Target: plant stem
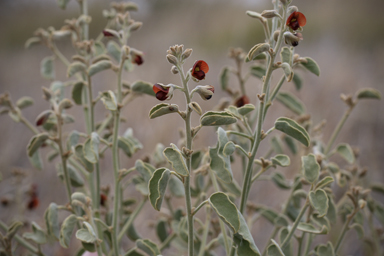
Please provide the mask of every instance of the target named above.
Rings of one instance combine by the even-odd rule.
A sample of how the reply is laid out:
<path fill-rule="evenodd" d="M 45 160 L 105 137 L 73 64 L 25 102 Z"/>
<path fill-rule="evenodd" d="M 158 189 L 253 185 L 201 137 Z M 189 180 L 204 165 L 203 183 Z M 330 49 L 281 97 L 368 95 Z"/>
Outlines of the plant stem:
<path fill-rule="evenodd" d="M 174 232 L 165 239 L 167 240 L 164 240 L 164 242 L 160 244 L 159 249 L 161 251 L 165 249 L 170 243 L 175 237 L 176 239 L 177 234 Z"/>
<path fill-rule="evenodd" d="M 200 250 L 198 256 L 204 256 L 205 248 L 206 243 L 209 232 L 209 228 L 211 219 L 211 211 L 210 206 L 207 206 L 206 209 L 206 221 L 204 227 L 204 232 L 201 241 Z"/>
<path fill-rule="evenodd" d="M 119 243 L 122 239 L 124 235 L 129 228 L 132 224 L 135 219 L 142 209 L 144 205 L 148 199 L 148 197 L 144 197 L 139 204 L 135 210 L 130 216 L 129 219 L 124 225 L 119 233 L 117 239 Z"/>
<path fill-rule="evenodd" d="M 305 204 L 301 210 L 294 223 L 292 227 L 287 236 L 281 245 L 281 249 L 284 249 L 288 244 L 296 229 L 301 220 L 302 217 L 309 206 L 309 201 L 308 198 Z"/>
<path fill-rule="evenodd" d="M 112 244 L 114 255 L 119 256 L 118 239 L 118 219 L 119 197 L 120 188 L 119 173 L 119 164 L 118 137 L 120 118 L 120 108 L 113 112 L 114 122 L 112 149 L 112 153 L 114 173 L 114 181 L 115 185 L 114 196 L 114 208 L 112 222 Z M 118 105 L 120 106 L 122 98 L 121 92 L 122 80 L 121 78 L 125 59 L 122 56 L 118 73 L 118 78 L 117 85 L 118 89 L 117 98 Z"/>
<path fill-rule="evenodd" d="M 186 162 L 189 173 L 189 175 L 185 177 L 184 181 L 184 185 L 186 204 L 187 211 L 188 233 L 188 256 L 194 256 L 194 231 L 193 224 L 192 205 L 191 200 L 190 181 L 192 168 L 191 167 L 191 157 L 187 157 Z M 186 145 L 186 149 L 192 150 L 192 145 L 191 122 L 191 115 L 192 111 L 189 106 L 189 104 L 191 101 L 190 95 L 186 78 L 182 66 L 178 65 L 178 69 L 180 74 L 184 90 L 183 90 L 185 95 L 186 101 L 186 114 L 185 123 Z"/>
<path fill-rule="evenodd" d="M 355 215 L 358 211 L 358 208 L 355 208 L 353 212 L 347 216 L 346 222 L 344 224 L 342 230 L 336 243 L 334 251 L 336 255 L 337 253 L 340 248 L 341 243 L 345 235 L 345 234 L 349 229 L 349 224 Z"/>
<path fill-rule="evenodd" d="M 349 107 L 345 113 L 344 114 L 342 118 L 339 122 L 332 134 L 330 139 L 328 143 L 324 152 L 324 153 L 326 156 L 329 152 L 334 142 L 343 126 L 345 122 L 349 116 L 353 108 L 354 107 Z"/>

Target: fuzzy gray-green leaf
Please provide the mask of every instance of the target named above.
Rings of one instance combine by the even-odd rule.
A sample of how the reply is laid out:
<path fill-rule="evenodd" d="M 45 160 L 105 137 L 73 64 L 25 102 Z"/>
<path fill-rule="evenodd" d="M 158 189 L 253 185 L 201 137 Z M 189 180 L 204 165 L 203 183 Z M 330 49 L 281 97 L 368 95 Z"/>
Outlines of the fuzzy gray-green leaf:
<path fill-rule="evenodd" d="M 228 67 L 224 67 L 221 72 L 220 75 L 220 81 L 221 87 L 223 91 L 227 91 L 226 90 L 228 86 L 229 76 L 230 71 L 229 73 L 229 69 Z"/>
<path fill-rule="evenodd" d="M 85 72 L 87 68 L 85 64 L 81 62 L 77 61 L 76 61 L 72 63 L 68 66 L 67 73 L 67 77 L 71 77 L 75 74 L 79 72 Z"/>
<path fill-rule="evenodd" d="M 77 222 L 77 218 L 76 216 L 72 214 L 73 215 L 69 215 L 64 221 L 61 227 L 60 234 L 60 243 L 64 248 L 68 248 L 71 238 L 74 229 Z"/>
<path fill-rule="evenodd" d="M 218 215 L 230 228 L 233 233 L 237 233 L 239 230 L 240 226 L 240 222 L 238 214 L 238 211 L 234 203 L 232 203 L 232 202 L 227 195 L 221 192 L 216 192 L 210 196 L 209 201 L 212 207 Z"/>
<path fill-rule="evenodd" d="M 335 181 L 334 180 L 331 176 L 327 176 L 325 177 L 317 183 L 315 189 L 326 187 L 327 185 Z"/>
<path fill-rule="evenodd" d="M 83 242 L 88 243 L 94 243 L 96 240 L 96 238 L 88 229 L 82 228 L 78 230 L 77 230 L 76 234 L 76 238 Z"/>
<path fill-rule="evenodd" d="M 118 106 L 117 99 L 113 91 L 109 90 L 109 91 L 101 93 L 101 100 L 106 108 L 107 109 L 111 111 L 116 111 Z"/>
<path fill-rule="evenodd" d="M 180 110 L 179 109 L 178 105 L 174 104 L 160 103 L 152 108 L 150 111 L 149 115 L 150 119 L 153 119 L 160 116 L 172 113 L 176 113 Z"/>
<path fill-rule="evenodd" d="M 47 237 L 45 233 L 42 229 L 37 223 L 33 222 L 32 223 L 32 233 L 25 233 L 24 232 L 23 237 L 34 242 L 38 244 L 45 244 L 47 241 Z"/>
<path fill-rule="evenodd" d="M 336 152 L 341 156 L 350 164 L 354 163 L 355 159 L 355 157 L 352 149 L 350 145 L 345 143 L 341 144 L 339 144 L 336 149 Z"/>
<path fill-rule="evenodd" d="M 287 63 L 282 63 L 281 66 L 282 70 L 283 69 L 285 77 L 287 82 L 291 82 L 293 78 L 294 74 L 294 73 L 291 68 L 289 64 Z"/>
<path fill-rule="evenodd" d="M 149 199 L 153 207 L 158 211 L 160 211 L 160 210 L 165 193 L 168 183 L 170 176 L 170 172 L 168 169 L 164 168 L 160 168 L 155 171 L 149 181 Z"/>
<path fill-rule="evenodd" d="M 299 91 L 301 89 L 302 85 L 302 78 L 300 77 L 301 76 L 296 73 L 298 72 L 295 72 L 292 80 L 294 84 L 297 91 Z"/>
<path fill-rule="evenodd" d="M 264 65 L 258 64 L 253 66 L 250 69 L 250 74 L 261 79 L 262 79 L 263 76 L 265 76 L 266 70 Z"/>
<path fill-rule="evenodd" d="M 163 153 L 164 155 L 167 159 L 170 164 L 171 162 L 172 167 L 179 175 L 183 176 L 187 176 L 189 175 L 189 171 L 186 164 L 185 160 L 182 154 L 178 148 L 173 144 L 170 145 L 173 147 L 169 147 L 165 149 Z"/>
<path fill-rule="evenodd" d="M 310 139 L 308 134 L 306 130 L 296 122 L 293 120 L 288 118 L 282 117 L 281 117 L 276 120 L 275 124 L 275 128 L 280 131 L 292 137 L 300 142 L 304 145 L 308 147 L 310 144 Z"/>
<path fill-rule="evenodd" d="M 314 191 L 310 191 L 309 196 L 310 203 L 311 205 L 319 214 L 318 216 L 321 217 L 325 216 L 327 214 L 329 206 L 329 201 L 327 195 L 325 191 L 321 189 L 318 189 Z"/>
<path fill-rule="evenodd" d="M 286 167 L 290 165 L 290 160 L 289 156 L 283 154 L 279 154 L 271 158 L 272 163 L 275 165 L 282 166 L 282 167 Z"/>
<path fill-rule="evenodd" d="M 308 182 L 312 183 L 316 182 L 319 176 L 320 170 L 321 169 L 319 164 L 318 163 L 314 154 L 310 154 L 307 156 L 302 156 L 302 166 L 304 174 L 304 176 Z"/>
<path fill-rule="evenodd" d="M 357 233 L 359 239 L 363 239 L 364 237 L 364 229 L 362 225 L 358 223 L 352 223 L 354 224 L 350 225 L 349 229 L 353 229 L 351 228 L 355 229 L 355 230 Z"/>
<path fill-rule="evenodd" d="M 23 109 L 27 107 L 31 106 L 35 103 L 34 102 L 33 98 L 27 96 L 23 96 L 25 97 L 22 97 L 18 100 L 16 101 L 16 105 L 19 109 Z"/>
<path fill-rule="evenodd" d="M 287 180 L 285 179 L 284 175 L 278 172 L 274 172 L 271 176 L 271 179 L 279 188 L 284 189 L 290 189 L 291 187 L 291 186 Z"/>
<path fill-rule="evenodd" d="M 237 255 L 240 256 L 261 256 L 261 254 L 259 250 L 254 242 L 253 238 L 249 230 L 246 222 L 244 218 L 240 212 L 238 212 L 239 217 L 240 221 L 240 227 L 238 232 L 234 234 L 234 242 L 237 246 Z"/>
<path fill-rule="evenodd" d="M 306 61 L 307 62 L 301 62 L 302 65 L 309 71 L 314 74 L 318 76 L 320 75 L 320 69 L 317 63 L 313 59 L 309 57 L 305 57 Z"/>
<path fill-rule="evenodd" d="M 207 111 L 200 119 L 201 125 L 204 126 L 213 126 L 228 125 L 237 122 L 237 120 L 233 115 L 229 113 L 224 111 L 225 112 Z"/>
<path fill-rule="evenodd" d="M 267 251 L 267 255 L 270 256 L 285 256 L 285 255 L 277 242 L 273 239 L 271 239 L 272 243 L 272 244 L 268 246 Z"/>
<path fill-rule="evenodd" d="M 98 149 L 100 141 L 98 134 L 96 132 L 92 132 L 91 135 L 91 137 L 86 140 L 84 144 L 83 151 L 85 159 L 92 163 L 96 163 L 98 161 L 99 157 L 99 151 Z"/>
<path fill-rule="evenodd" d="M 280 53 L 281 61 L 290 64 L 292 60 L 292 54 L 291 50 L 288 47 L 284 46 L 286 47 L 282 47 Z"/>
<path fill-rule="evenodd" d="M 211 157 L 210 167 L 215 173 L 217 177 L 221 180 L 226 183 L 231 183 L 233 177 L 229 155 L 226 155 L 224 151 L 226 145 L 230 146 L 229 142 L 230 142 L 226 134 L 225 130 L 220 127 L 219 128 L 217 132 L 218 134 L 218 142 L 216 148 L 210 148 L 209 151 L 210 159 Z M 230 153 L 232 151 L 228 149 L 226 153 Z"/>
<path fill-rule="evenodd" d="M 269 51 L 270 47 L 271 46 L 267 43 L 260 43 L 252 47 L 248 53 L 245 61 L 248 62 L 255 59 L 258 55 L 264 52 L 265 52 Z"/>
<path fill-rule="evenodd" d="M 42 134 L 38 134 L 32 137 L 27 146 L 27 152 L 29 157 L 32 157 L 37 150 L 42 146 L 49 137 L 50 136 L 46 133 L 40 133 Z"/>
<path fill-rule="evenodd" d="M 54 57 L 50 56 L 46 57 L 41 61 L 40 69 L 40 72 L 42 77 L 49 80 L 53 80 L 55 78 L 54 61 Z"/>
<path fill-rule="evenodd" d="M 82 98 L 83 88 L 85 85 L 86 84 L 82 81 L 77 81 L 73 86 L 71 94 L 72 94 L 72 98 L 75 103 L 75 104 L 80 105 L 82 104 Z"/>
<path fill-rule="evenodd" d="M 44 214 L 45 224 L 46 222 L 47 233 L 52 236 L 58 239 L 60 238 L 60 227 L 58 217 L 58 208 L 57 204 L 53 203 L 50 203 Z"/>
<path fill-rule="evenodd" d="M 381 98 L 381 94 L 378 90 L 371 88 L 363 88 L 356 92 L 356 97 L 359 99 L 376 99 L 380 100 Z"/>
<path fill-rule="evenodd" d="M 331 242 L 329 241 L 326 245 L 322 244 L 318 246 L 317 246 L 315 250 L 316 250 L 317 256 L 335 256 L 335 254 L 333 246 Z"/>
<path fill-rule="evenodd" d="M 136 240 L 136 246 L 145 252 L 150 256 L 157 256 L 161 254 L 161 253 L 157 245 L 150 240 L 148 239 L 138 239 L 140 240 Z"/>
<path fill-rule="evenodd" d="M 102 60 L 98 62 L 94 64 L 93 64 L 89 67 L 88 72 L 87 70 L 89 76 L 92 76 L 99 72 L 103 71 L 104 70 L 110 69 L 112 66 L 112 62 L 108 60 Z"/>
<path fill-rule="evenodd" d="M 329 230 L 328 229 L 325 225 L 320 229 L 318 229 L 314 226 L 312 224 L 308 223 L 300 222 L 297 228 L 297 230 L 298 230 L 309 233 L 316 234 L 327 234 Z"/>
<path fill-rule="evenodd" d="M 153 90 L 153 84 L 144 81 L 138 80 L 139 81 L 135 81 L 131 86 L 131 90 L 135 93 L 142 94 L 146 94 L 151 96 L 155 96 L 155 94 Z"/>
<path fill-rule="evenodd" d="M 75 156 L 79 161 L 85 168 L 88 172 L 93 172 L 94 167 L 92 163 L 85 158 L 84 153 L 83 145 L 81 144 L 79 144 L 74 147 L 72 147 L 72 151 L 73 151 Z"/>
<path fill-rule="evenodd" d="M 276 99 L 286 107 L 295 113 L 299 115 L 301 115 L 305 113 L 305 109 L 304 105 L 296 96 L 291 93 L 287 92 L 279 92 L 276 98 Z"/>
<path fill-rule="evenodd" d="M 249 113 L 255 109 L 255 106 L 252 104 L 245 104 L 245 105 L 237 109 L 239 114 L 243 116 L 247 115 Z"/>

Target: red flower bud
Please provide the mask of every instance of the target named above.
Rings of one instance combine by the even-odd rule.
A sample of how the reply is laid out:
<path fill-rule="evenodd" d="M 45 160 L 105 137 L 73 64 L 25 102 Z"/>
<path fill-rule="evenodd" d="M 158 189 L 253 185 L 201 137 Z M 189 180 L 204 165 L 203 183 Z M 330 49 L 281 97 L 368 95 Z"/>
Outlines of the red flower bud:
<path fill-rule="evenodd" d="M 249 98 L 245 95 L 243 95 L 243 96 L 239 98 L 235 101 L 234 105 L 239 108 L 249 103 L 250 103 Z"/>
<path fill-rule="evenodd" d="M 100 194 L 100 204 L 101 206 L 105 206 L 105 204 L 107 200 L 107 196 L 104 194 Z"/>
<path fill-rule="evenodd" d="M 191 75 L 198 80 L 202 80 L 205 78 L 205 74 L 208 73 L 209 69 L 209 68 L 208 64 L 204 61 L 203 60 L 200 60 L 196 61 L 192 69 Z"/>
<path fill-rule="evenodd" d="M 39 203 L 39 200 L 37 196 L 32 196 L 30 200 L 27 205 L 27 208 L 30 210 L 32 210 L 38 207 Z"/>
<path fill-rule="evenodd" d="M 305 26 L 306 22 L 306 18 L 303 13 L 297 12 L 295 11 L 289 16 L 286 22 L 286 25 L 290 27 L 294 31 L 299 29 L 301 27 Z"/>
<path fill-rule="evenodd" d="M 157 99 L 161 101 L 168 100 L 169 100 L 172 98 L 173 94 L 173 86 L 171 85 L 164 85 L 160 83 L 156 83 L 158 84 L 153 85 L 153 91 L 155 92 L 156 96 Z"/>
<path fill-rule="evenodd" d="M 141 55 L 135 55 L 133 59 L 132 58 L 132 63 L 139 65 L 143 64 L 144 61 Z"/>

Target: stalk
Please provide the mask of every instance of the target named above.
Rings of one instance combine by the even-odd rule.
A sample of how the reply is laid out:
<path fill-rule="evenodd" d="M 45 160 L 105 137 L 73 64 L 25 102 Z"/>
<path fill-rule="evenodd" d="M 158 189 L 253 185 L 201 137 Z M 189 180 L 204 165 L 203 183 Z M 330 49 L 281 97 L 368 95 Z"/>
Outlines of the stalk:
<path fill-rule="evenodd" d="M 198 256 L 204 256 L 205 248 L 206 243 L 209 231 L 209 229 L 211 218 L 211 213 L 210 206 L 206 206 L 206 221 L 204 227 L 204 231 L 203 236 L 201 241 L 200 250 Z"/>
<path fill-rule="evenodd" d="M 349 224 L 352 220 L 355 215 L 358 211 L 358 208 L 355 208 L 353 212 L 347 216 L 347 219 L 343 226 L 342 230 L 336 243 L 334 251 L 336 255 L 337 253 L 340 248 L 341 243 L 346 233 L 349 229 Z"/>
<path fill-rule="evenodd" d="M 309 206 L 309 200 L 307 200 L 305 204 L 301 210 L 291 229 L 288 234 L 286 238 L 283 242 L 280 247 L 283 249 L 288 243 L 292 237 L 302 217 Z"/>
<path fill-rule="evenodd" d="M 142 199 L 141 201 L 135 210 L 129 218 L 129 219 L 124 225 L 118 235 L 118 242 L 120 242 L 126 232 L 131 225 L 142 209 L 148 198 L 149 197 L 144 197 L 143 201 Z"/>

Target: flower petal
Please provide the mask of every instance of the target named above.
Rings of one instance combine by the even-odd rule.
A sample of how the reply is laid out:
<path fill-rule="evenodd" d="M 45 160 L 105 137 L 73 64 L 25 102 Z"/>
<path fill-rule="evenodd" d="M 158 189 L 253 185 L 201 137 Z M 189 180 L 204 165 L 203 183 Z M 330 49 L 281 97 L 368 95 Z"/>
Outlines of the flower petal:
<path fill-rule="evenodd" d="M 297 12 L 297 16 L 296 17 L 298 21 L 298 22 L 301 27 L 306 25 L 306 18 L 304 14 L 300 12 Z"/>

